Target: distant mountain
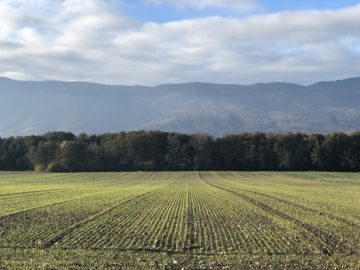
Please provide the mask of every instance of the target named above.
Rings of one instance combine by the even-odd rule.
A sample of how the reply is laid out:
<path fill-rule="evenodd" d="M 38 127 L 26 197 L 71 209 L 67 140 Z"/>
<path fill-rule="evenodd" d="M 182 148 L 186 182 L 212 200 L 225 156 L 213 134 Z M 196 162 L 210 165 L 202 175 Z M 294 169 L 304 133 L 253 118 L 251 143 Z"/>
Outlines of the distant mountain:
<path fill-rule="evenodd" d="M 99 133 L 146 129 L 192 133 L 208 133 L 216 136 L 247 131 L 282 132 L 296 131 L 311 132 L 355 131 L 360 129 L 360 78 L 355 78 L 330 82 L 321 82 L 308 86 L 285 83 L 272 83 L 247 85 L 228 85 L 201 83 L 162 85 L 155 87 L 133 86 L 113 86 L 82 82 L 63 82 L 53 81 L 37 82 L 17 81 L 0 77 L 0 137 L 19 135 L 37 134 L 55 130 L 62 130 L 76 132 Z"/>

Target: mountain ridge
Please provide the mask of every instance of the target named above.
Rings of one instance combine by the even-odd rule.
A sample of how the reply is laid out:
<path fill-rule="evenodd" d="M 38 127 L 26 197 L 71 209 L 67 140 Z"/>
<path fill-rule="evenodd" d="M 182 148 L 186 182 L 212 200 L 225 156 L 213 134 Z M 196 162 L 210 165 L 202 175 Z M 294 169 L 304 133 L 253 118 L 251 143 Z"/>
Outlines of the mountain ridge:
<path fill-rule="evenodd" d="M 334 80 L 332 81 L 328 80 L 320 81 L 307 85 L 300 84 L 296 83 L 277 81 L 264 82 L 260 82 L 248 84 L 226 83 L 216 83 L 197 81 L 192 81 L 180 83 L 173 83 L 159 84 L 154 86 L 138 85 L 114 84 L 110 84 L 98 82 L 93 82 L 78 80 L 72 81 L 50 80 L 21 80 L 15 79 L 8 77 L 0 76 L 0 81 L 4 80 L 16 82 L 33 83 L 56 83 L 75 84 L 79 83 L 103 86 L 116 87 L 140 87 L 153 88 L 166 86 L 181 85 L 189 85 L 193 84 L 202 85 L 214 85 L 237 86 L 243 86 L 245 87 L 259 85 L 284 84 L 289 85 L 305 87 L 309 87 L 314 86 L 318 84 L 329 83 L 334 83 L 352 81 L 360 82 L 360 76 Z"/>
<path fill-rule="evenodd" d="M 0 77 L 0 137 L 36 134 L 54 130 L 94 133 L 114 132 L 144 129 L 152 129 L 190 133 L 208 133 L 215 136 L 243 132 L 313 132 L 324 133 L 340 131 L 350 132 L 360 130 L 360 77 L 356 77 L 333 81 L 324 81 L 306 86 L 287 82 L 258 83 L 249 85 L 233 84 L 218 84 L 195 82 L 176 84 L 164 84 L 156 86 L 142 86 L 110 85 L 77 81 L 70 82 L 54 81 L 21 81 Z"/>

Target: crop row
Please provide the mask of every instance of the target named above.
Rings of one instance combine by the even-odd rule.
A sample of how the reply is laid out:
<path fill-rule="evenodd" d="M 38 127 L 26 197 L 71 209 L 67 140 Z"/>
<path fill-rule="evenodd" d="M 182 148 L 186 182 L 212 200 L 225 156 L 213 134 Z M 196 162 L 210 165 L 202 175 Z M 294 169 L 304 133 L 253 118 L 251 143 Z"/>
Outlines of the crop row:
<path fill-rule="evenodd" d="M 123 183 L 122 181 L 117 185 L 113 185 L 100 188 L 85 189 L 77 191 L 77 195 L 68 194 L 70 191 L 64 191 L 55 199 L 48 202 L 44 205 L 37 206 L 12 214 L 0 217 L 0 246 L 7 246 L 12 247 L 16 246 L 27 247 L 42 246 L 44 242 L 79 222 L 115 205 L 135 196 L 154 190 L 162 185 L 146 184 L 138 183 L 135 179 L 133 183 Z"/>
<path fill-rule="evenodd" d="M 241 177 L 231 184 L 224 177 L 228 176 L 225 173 L 221 176 L 216 173 L 201 173 L 207 182 L 216 187 L 236 195 L 243 200 L 266 212 L 271 215 L 291 223 L 300 230 L 304 230 L 308 235 L 312 235 L 314 239 L 318 239 L 320 244 L 319 248 L 321 252 L 326 253 L 340 252 L 350 254 L 355 252 L 357 243 L 359 238 L 359 231 L 360 225 L 340 216 L 336 215 L 331 212 L 327 212 L 321 209 L 316 209 L 316 204 L 311 207 L 308 205 L 297 203 L 281 197 L 268 194 L 265 187 L 262 192 L 252 190 L 251 185 L 243 186 L 246 181 L 242 181 Z"/>
<path fill-rule="evenodd" d="M 102 215 L 83 224 L 62 237 L 55 245 L 66 248 L 115 249 L 124 250 L 143 250 L 177 252 L 188 252 L 198 254 L 214 254 L 243 252 L 244 253 L 308 253 L 315 250 L 316 243 L 301 230 L 296 231 L 289 224 L 285 225 L 278 223 L 263 211 L 222 190 L 212 187 L 201 180 L 196 173 L 188 174 L 184 177 L 176 176 L 170 184 L 160 189 L 129 201 L 111 209 Z"/>
<path fill-rule="evenodd" d="M 15 181 L 12 190 L 9 179 L 1 174 L 0 183 L 4 183 L 5 189 L 0 191 L 0 247 L 97 250 L 140 251 L 159 253 L 179 253 L 199 255 L 240 254 L 281 254 L 355 253 L 360 239 L 359 224 L 356 219 L 357 206 L 352 203 L 343 204 L 338 210 L 332 211 L 333 199 L 321 194 L 321 188 L 329 194 L 334 194 L 332 190 L 322 186 L 326 179 L 311 181 L 276 173 L 216 172 L 150 173 L 138 172 L 136 173 L 52 174 L 28 174 L 12 176 Z M 350 198 L 352 202 L 359 191 L 355 184 L 351 182 L 352 187 L 343 187 L 333 180 L 329 187 L 344 191 L 346 195 L 340 195 L 336 198 Z M 21 185 L 20 177 L 23 177 L 25 185 L 19 190 L 15 188 Z M 319 196 L 320 205 L 313 203 L 315 195 Z M 348 209 L 344 214 L 340 214 L 340 209 Z"/>

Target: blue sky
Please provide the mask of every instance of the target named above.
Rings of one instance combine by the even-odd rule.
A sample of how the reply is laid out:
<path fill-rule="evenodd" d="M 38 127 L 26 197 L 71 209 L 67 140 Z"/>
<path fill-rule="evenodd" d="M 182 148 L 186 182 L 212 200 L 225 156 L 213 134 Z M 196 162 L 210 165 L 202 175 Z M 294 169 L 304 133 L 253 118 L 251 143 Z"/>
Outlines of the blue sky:
<path fill-rule="evenodd" d="M 360 76 L 360 1 L 344 0 L 340 1 L 310 0 L 301 1 L 239 0 L 79 0 L 0 0 L 0 76 L 23 80 L 78 80 L 117 84 L 137 84 L 150 85 L 196 81 L 223 83 L 246 83 L 284 81 L 307 84 L 322 80 L 330 80 Z"/>
<path fill-rule="evenodd" d="M 287 10 L 310 9 L 316 9 L 320 10 L 329 9 L 335 9 L 348 6 L 355 5 L 359 3 L 359 1 L 349 0 L 274 0 L 262 0 L 261 3 L 268 12 Z"/>
<path fill-rule="evenodd" d="M 350 0 L 341 0 L 343 1 L 335 0 L 330 1 L 328 0 L 306 0 L 302 1 L 276 0 L 277 1 L 267 0 L 258 1 L 259 5 L 259 8 L 242 12 L 235 12 L 230 9 L 221 9 L 214 7 L 208 7 L 201 9 L 190 7 L 180 8 L 170 4 L 151 4 L 140 1 L 125 0 L 125 5 L 122 6 L 122 12 L 126 12 L 130 16 L 142 21 L 168 22 L 171 21 L 212 16 L 241 17 L 264 13 L 312 9 L 318 10 L 335 9 L 355 5 L 360 3 L 360 1 Z"/>

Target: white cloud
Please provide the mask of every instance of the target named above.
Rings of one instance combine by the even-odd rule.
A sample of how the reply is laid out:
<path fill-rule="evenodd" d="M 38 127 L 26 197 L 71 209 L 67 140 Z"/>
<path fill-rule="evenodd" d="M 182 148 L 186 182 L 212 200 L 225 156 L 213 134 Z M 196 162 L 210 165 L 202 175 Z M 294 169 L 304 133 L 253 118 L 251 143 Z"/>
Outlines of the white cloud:
<path fill-rule="evenodd" d="M 91 0 L 73 0 L 5 1 L 0 0 L 0 76 L 39 80 L 48 79 L 71 80 L 83 80 L 122 84 L 155 84 L 190 81 L 203 81 L 227 83 L 249 83 L 263 81 L 290 81 L 306 83 L 323 79 L 333 79 L 360 75 L 358 71 L 360 30 L 360 5 L 338 10 L 326 11 L 299 11 L 260 15 L 244 18 L 234 18 L 212 17 L 163 23 L 141 23 L 118 13 L 113 5 L 117 1 Z"/>
<path fill-rule="evenodd" d="M 348 37 L 344 37 L 340 39 L 341 44 L 351 53 L 360 56 L 360 37 L 355 38 L 355 37 L 350 36 Z"/>
<path fill-rule="evenodd" d="M 202 9 L 209 7 L 213 7 L 223 9 L 234 9 L 238 11 L 246 11 L 254 9 L 259 7 L 260 5 L 257 0 L 196 0 L 198 1 L 190 0 L 143 0 L 144 2 L 152 4 L 164 4 L 173 5 L 179 8 L 188 7 Z"/>

